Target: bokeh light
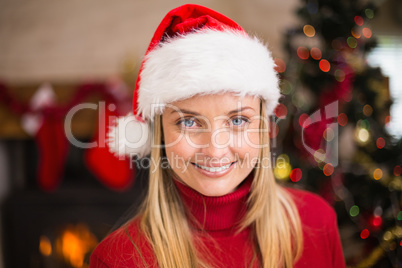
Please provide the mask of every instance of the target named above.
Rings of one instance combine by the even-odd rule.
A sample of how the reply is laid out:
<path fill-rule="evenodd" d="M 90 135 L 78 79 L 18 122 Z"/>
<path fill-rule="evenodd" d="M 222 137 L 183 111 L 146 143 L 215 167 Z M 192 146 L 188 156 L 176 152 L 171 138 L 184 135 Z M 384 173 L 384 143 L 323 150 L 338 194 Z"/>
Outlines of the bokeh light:
<path fill-rule="evenodd" d="M 384 121 L 385 125 L 388 125 L 389 124 L 391 120 L 391 116 L 386 116 Z"/>
<path fill-rule="evenodd" d="M 396 165 L 394 168 L 393 172 L 394 174 L 394 176 L 400 176 L 402 173 L 402 169 L 400 165 Z"/>
<path fill-rule="evenodd" d="M 371 38 L 372 34 L 372 33 L 371 29 L 367 28 L 366 26 L 365 28 L 363 28 L 362 32 L 363 36 L 365 36 L 367 38 Z"/>
<path fill-rule="evenodd" d="M 373 177 L 375 180 L 379 180 L 383 177 L 383 173 L 381 169 L 377 168 L 378 169 L 375 169 L 373 173 Z"/>
<path fill-rule="evenodd" d="M 360 16 L 355 16 L 354 19 L 355 23 L 359 26 L 362 26 L 364 23 L 364 19 Z"/>
<path fill-rule="evenodd" d="M 346 114 L 344 113 L 340 113 L 338 116 L 337 120 L 339 125 L 341 126 L 345 126 L 348 122 L 348 118 Z"/>
<path fill-rule="evenodd" d="M 382 218 L 379 216 L 374 216 L 371 220 L 371 222 L 372 226 L 376 227 L 380 227 L 382 224 Z"/>
<path fill-rule="evenodd" d="M 361 36 L 361 34 L 357 28 L 353 28 L 351 31 L 352 36 L 357 39 L 359 39 Z"/>
<path fill-rule="evenodd" d="M 299 120 L 299 125 L 304 128 L 305 127 L 309 126 L 311 124 L 311 120 L 309 116 L 307 115 L 309 114 L 304 113 L 301 115 L 300 116 L 298 122 Z"/>
<path fill-rule="evenodd" d="M 364 231 L 363 229 L 360 235 L 361 238 L 364 239 L 368 238 L 369 236 L 369 230 L 368 229 L 364 229 Z"/>
<path fill-rule="evenodd" d="M 326 141 L 332 141 L 334 139 L 335 135 L 334 130 L 331 128 L 326 128 L 324 132 L 323 131 L 323 136 Z"/>
<path fill-rule="evenodd" d="M 281 83 L 281 93 L 285 95 L 287 95 L 291 93 L 293 89 L 292 83 L 285 79 L 283 79 Z"/>
<path fill-rule="evenodd" d="M 369 104 L 366 104 L 363 108 L 363 113 L 365 116 L 370 117 L 372 115 L 373 109 Z"/>
<path fill-rule="evenodd" d="M 331 66 L 329 62 L 327 60 L 323 59 L 322 59 L 319 64 L 320 69 L 324 72 L 328 72 L 329 71 Z"/>
<path fill-rule="evenodd" d="M 355 136 L 357 140 L 359 143 L 364 144 L 368 142 L 370 138 L 370 134 L 368 130 L 364 128 L 360 127 L 357 127 L 356 129 Z"/>
<path fill-rule="evenodd" d="M 298 182 L 302 177 L 302 172 L 300 168 L 296 168 L 292 170 L 290 174 L 290 179 L 294 182 Z"/>
<path fill-rule="evenodd" d="M 377 148 L 381 149 L 385 147 L 385 140 L 381 137 L 379 137 L 376 142 L 376 144 Z"/>
<path fill-rule="evenodd" d="M 402 221 L 402 211 L 399 211 L 398 216 L 397 214 L 397 219 L 401 221 Z"/>
<path fill-rule="evenodd" d="M 372 19 L 374 18 L 374 11 L 371 9 L 367 8 L 366 10 L 365 8 L 365 14 L 367 18 Z"/>
<path fill-rule="evenodd" d="M 347 43 L 350 48 L 356 48 L 357 46 L 357 40 L 353 37 L 348 37 L 347 39 Z"/>
<path fill-rule="evenodd" d="M 297 53 L 298 57 L 301 59 L 305 60 L 309 58 L 309 50 L 305 47 L 300 46 L 299 48 L 298 46 Z"/>
<path fill-rule="evenodd" d="M 280 154 L 277 159 L 274 170 L 274 175 L 277 179 L 281 180 L 285 180 L 289 178 L 292 168 L 289 162 L 289 157 L 285 154 Z"/>
<path fill-rule="evenodd" d="M 315 161 L 318 163 L 320 163 L 324 161 L 325 159 L 325 151 L 323 149 L 319 149 L 315 151 L 313 156 L 314 156 Z"/>
<path fill-rule="evenodd" d="M 278 105 L 277 105 L 274 112 L 276 116 L 277 117 L 281 119 L 282 119 L 286 118 L 287 114 L 287 108 L 284 104 L 280 104 Z"/>
<path fill-rule="evenodd" d="M 355 217 L 359 214 L 359 207 L 357 205 L 353 205 L 350 209 L 349 212 L 350 216 Z"/>
<path fill-rule="evenodd" d="M 283 60 L 279 58 L 275 58 L 275 69 L 278 73 L 282 73 L 286 71 L 286 64 Z"/>
<path fill-rule="evenodd" d="M 345 74 L 343 70 L 339 69 L 335 70 L 334 74 L 335 78 L 338 82 L 343 82 L 345 78 Z"/>
<path fill-rule="evenodd" d="M 329 176 L 331 176 L 333 174 L 334 170 L 334 168 L 332 164 L 330 163 L 328 163 L 324 166 L 323 171 L 324 175 Z"/>
<path fill-rule="evenodd" d="M 303 28 L 303 30 L 304 34 L 308 37 L 314 37 L 315 35 L 315 28 L 311 25 L 305 25 Z"/>
<path fill-rule="evenodd" d="M 320 49 L 316 47 L 312 47 L 314 48 L 311 48 L 310 53 L 312 58 L 316 60 L 320 60 L 322 57 L 322 53 Z"/>

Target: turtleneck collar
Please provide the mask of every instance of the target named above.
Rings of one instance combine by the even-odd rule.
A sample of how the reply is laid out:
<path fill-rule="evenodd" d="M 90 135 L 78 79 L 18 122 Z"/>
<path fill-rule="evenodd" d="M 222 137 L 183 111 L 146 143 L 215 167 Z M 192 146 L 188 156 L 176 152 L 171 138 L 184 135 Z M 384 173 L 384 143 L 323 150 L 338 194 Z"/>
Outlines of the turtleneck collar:
<path fill-rule="evenodd" d="M 184 204 L 188 210 L 197 222 L 194 226 L 198 227 L 201 226 L 201 230 L 219 232 L 217 231 L 232 232 L 236 231 L 237 224 L 242 220 L 247 209 L 247 200 L 250 190 L 253 177 L 251 174 L 243 181 L 235 191 L 223 196 L 213 197 L 205 196 L 176 180 L 174 180 Z"/>

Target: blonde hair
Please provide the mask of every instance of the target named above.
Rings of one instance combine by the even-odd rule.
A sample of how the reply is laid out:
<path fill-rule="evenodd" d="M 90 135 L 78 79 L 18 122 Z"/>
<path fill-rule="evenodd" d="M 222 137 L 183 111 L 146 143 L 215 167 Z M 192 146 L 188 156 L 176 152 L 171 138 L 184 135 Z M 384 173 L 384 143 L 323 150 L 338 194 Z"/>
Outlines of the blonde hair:
<path fill-rule="evenodd" d="M 271 166 L 258 160 L 248 201 L 248 211 L 238 231 L 250 226 L 252 230 L 255 251 L 253 260 L 257 257 L 263 268 L 282 267 L 292 267 L 296 260 L 300 257 L 302 249 L 302 233 L 299 215 L 293 200 L 285 190 L 277 184 L 274 178 Z M 157 160 L 163 158 L 163 149 L 153 145 L 151 153 L 151 169 L 156 171 L 149 174 L 149 187 L 147 196 L 138 215 L 140 219 L 140 231 L 148 240 L 154 252 L 159 267 L 177 268 L 200 267 L 210 267 L 215 265 L 205 261 L 207 256 L 203 256 L 196 251 L 194 240 L 196 239 L 192 234 L 181 199 L 173 181 L 172 174 L 162 168 L 160 164 L 156 166 Z M 267 131 L 262 131 L 260 135 L 260 144 L 264 144 L 259 153 L 259 159 L 270 160 L 269 137 Z M 162 139 L 161 116 L 156 116 L 153 128 L 153 144 L 161 144 Z M 268 130 L 265 106 L 262 100 L 261 109 L 262 118 L 259 129 Z M 143 257 L 144 268 L 150 266 Z M 134 245 L 141 257 L 140 250 Z"/>

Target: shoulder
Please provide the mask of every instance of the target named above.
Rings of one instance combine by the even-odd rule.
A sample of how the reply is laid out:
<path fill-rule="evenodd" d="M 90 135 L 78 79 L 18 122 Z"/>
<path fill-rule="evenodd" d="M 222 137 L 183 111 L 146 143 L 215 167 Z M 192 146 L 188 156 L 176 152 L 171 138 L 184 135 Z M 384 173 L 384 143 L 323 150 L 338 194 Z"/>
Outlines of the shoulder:
<path fill-rule="evenodd" d="M 305 225 L 321 227 L 336 224 L 336 214 L 333 208 L 328 202 L 318 195 L 307 191 L 291 188 L 284 188 L 290 195 L 294 201 L 298 210 L 303 225 Z"/>
<path fill-rule="evenodd" d="M 305 267 L 332 267 L 341 268 L 345 267 L 344 258 L 338 230 L 336 213 L 332 207 L 321 197 L 316 194 L 306 191 L 289 188 L 285 188 L 294 201 L 299 213 L 302 226 L 303 236 L 303 253 L 294 268 Z"/>
<path fill-rule="evenodd" d="M 90 262 L 90 268 L 111 267 L 142 267 L 146 264 L 149 264 L 152 257 L 152 252 L 148 242 L 144 235 L 141 234 L 139 226 L 139 220 L 136 219 L 114 231 L 110 234 L 101 242 L 100 242 L 91 255 Z"/>

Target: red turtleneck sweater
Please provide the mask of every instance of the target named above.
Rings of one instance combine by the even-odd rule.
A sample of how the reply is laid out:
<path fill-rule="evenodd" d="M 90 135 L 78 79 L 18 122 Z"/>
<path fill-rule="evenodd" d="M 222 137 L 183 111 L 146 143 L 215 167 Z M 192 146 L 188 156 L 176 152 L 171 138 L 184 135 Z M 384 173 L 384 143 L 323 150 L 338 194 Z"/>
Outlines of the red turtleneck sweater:
<path fill-rule="evenodd" d="M 250 229 L 246 229 L 235 235 L 236 225 L 242 218 L 246 211 L 246 202 L 250 188 L 252 179 L 247 179 L 235 192 L 219 197 L 207 197 L 178 182 L 176 184 L 183 201 L 195 219 L 201 226 L 199 233 L 215 263 L 218 262 L 218 267 L 248 267 L 253 256 L 252 242 L 250 240 Z M 336 216 L 332 208 L 321 198 L 311 193 L 298 190 L 288 189 L 295 201 L 301 218 L 304 238 L 304 248 L 302 256 L 295 265 L 295 268 L 307 267 L 312 268 L 330 267 L 343 268 L 345 265 L 336 222 Z M 139 220 L 134 220 L 126 228 L 122 227 L 109 235 L 100 243 L 91 255 L 90 268 L 113 267 L 143 267 L 144 260 L 151 267 L 158 267 L 153 253 L 147 241 L 138 231 Z M 208 236 L 201 234 L 206 231 Z M 259 267 L 256 261 L 254 267 Z"/>

